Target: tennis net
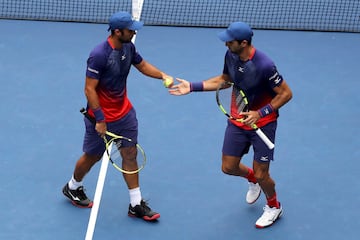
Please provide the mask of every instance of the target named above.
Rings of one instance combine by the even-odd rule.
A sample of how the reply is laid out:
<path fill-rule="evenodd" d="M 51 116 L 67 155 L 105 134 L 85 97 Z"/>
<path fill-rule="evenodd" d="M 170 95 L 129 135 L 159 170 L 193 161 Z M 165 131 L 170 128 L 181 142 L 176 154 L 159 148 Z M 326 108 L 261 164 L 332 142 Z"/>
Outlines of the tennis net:
<path fill-rule="evenodd" d="M 360 0 L 249 0 L 145 0 L 143 5 L 141 19 L 147 25 L 158 25 L 200 27 L 225 27 L 233 21 L 244 21 L 250 24 L 253 28 L 266 29 L 302 30 L 325 31 L 360 32 Z M 120 10 L 132 12 L 132 0 L 87 0 L 0 0 L 0 18 L 55 21 L 67 21 L 101 23 L 106 23 L 111 14 Z"/>

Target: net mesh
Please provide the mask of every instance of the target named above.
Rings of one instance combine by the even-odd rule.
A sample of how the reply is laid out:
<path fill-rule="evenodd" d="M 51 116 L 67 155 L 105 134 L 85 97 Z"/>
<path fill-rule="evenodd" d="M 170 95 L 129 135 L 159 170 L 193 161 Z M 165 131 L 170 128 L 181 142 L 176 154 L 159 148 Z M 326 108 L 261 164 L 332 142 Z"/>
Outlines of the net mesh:
<path fill-rule="evenodd" d="M 104 1 L 90 0 L 0 0 L 0 18 L 11 19 L 41 20 L 50 21 L 68 21 L 79 22 L 102 23 L 107 22 L 110 15 L 119 10 L 131 12 L 132 0 L 124 1 L 108 0 Z"/>
<path fill-rule="evenodd" d="M 302 30 L 329 31 L 360 32 L 360 0 L 354 0 L 271 0 L 154 0 L 145 0 L 143 5 L 141 19 L 147 25 L 193 26 L 198 27 L 225 27 L 233 21 L 244 21 L 250 24 L 253 28 L 268 29 Z M 131 12 L 132 8 L 132 0 L 112 0 L 0 0 L 0 18 L 57 21 L 93 22 L 98 23 L 106 23 L 110 15 L 119 10 Z"/>

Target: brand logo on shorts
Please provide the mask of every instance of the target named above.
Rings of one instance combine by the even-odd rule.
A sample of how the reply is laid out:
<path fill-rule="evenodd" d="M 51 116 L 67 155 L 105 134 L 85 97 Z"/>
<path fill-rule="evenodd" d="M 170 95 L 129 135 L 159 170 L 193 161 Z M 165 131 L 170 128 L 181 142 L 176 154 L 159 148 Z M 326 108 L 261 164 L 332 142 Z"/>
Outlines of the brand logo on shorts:
<path fill-rule="evenodd" d="M 121 148 L 122 144 L 122 141 L 121 140 L 117 140 L 116 142 L 115 140 L 115 143 L 118 149 Z"/>
<path fill-rule="evenodd" d="M 268 156 L 262 156 L 260 159 L 260 161 L 266 162 L 270 161 L 269 160 Z"/>

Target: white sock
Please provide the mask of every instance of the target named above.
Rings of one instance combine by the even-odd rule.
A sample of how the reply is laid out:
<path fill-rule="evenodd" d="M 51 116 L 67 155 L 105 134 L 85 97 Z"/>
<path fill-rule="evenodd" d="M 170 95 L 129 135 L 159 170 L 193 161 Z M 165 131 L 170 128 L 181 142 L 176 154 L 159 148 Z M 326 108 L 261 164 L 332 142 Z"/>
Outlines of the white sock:
<path fill-rule="evenodd" d="M 71 190 L 76 190 L 78 187 L 83 186 L 83 181 L 77 182 L 74 177 L 73 175 L 71 179 L 68 183 L 69 187 Z"/>
<path fill-rule="evenodd" d="M 137 206 L 135 205 L 140 205 L 140 203 L 142 199 L 141 194 L 140 187 L 136 187 L 138 188 L 129 189 L 130 203 L 132 207 Z"/>

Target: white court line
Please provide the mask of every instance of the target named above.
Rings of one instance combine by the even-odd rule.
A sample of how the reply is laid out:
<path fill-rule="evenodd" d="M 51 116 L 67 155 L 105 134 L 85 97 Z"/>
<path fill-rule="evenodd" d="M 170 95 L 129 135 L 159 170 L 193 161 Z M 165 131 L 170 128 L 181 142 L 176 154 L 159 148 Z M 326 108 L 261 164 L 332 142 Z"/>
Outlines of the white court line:
<path fill-rule="evenodd" d="M 102 194 L 106 175 L 108 167 L 109 159 L 106 153 L 104 153 L 103 156 L 101 165 L 98 178 L 97 184 L 94 197 L 93 204 L 91 211 L 87 229 L 85 240 L 92 240 L 98 213 L 98 211 L 100 204 Z M 112 144 L 109 149 L 110 153 L 111 151 Z"/>

